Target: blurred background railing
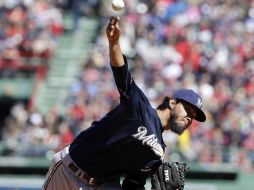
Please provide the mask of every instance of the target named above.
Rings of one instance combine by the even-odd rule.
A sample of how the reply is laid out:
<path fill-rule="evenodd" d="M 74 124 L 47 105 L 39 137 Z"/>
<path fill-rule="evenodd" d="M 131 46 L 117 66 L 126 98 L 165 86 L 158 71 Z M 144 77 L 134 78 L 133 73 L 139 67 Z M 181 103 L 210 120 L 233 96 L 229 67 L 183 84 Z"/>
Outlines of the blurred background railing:
<path fill-rule="evenodd" d="M 109 65 L 107 40 L 104 32 L 109 16 L 114 15 L 120 16 L 122 27 L 121 47 L 129 62 L 129 66 L 137 83 L 155 107 L 165 95 L 170 96 L 174 90 L 182 87 L 191 88 L 199 92 L 203 98 L 203 106 L 207 116 L 207 122 L 203 123 L 194 122 L 191 128 L 179 137 L 171 133 L 165 133 L 164 138 L 167 145 L 166 156 L 173 161 L 186 161 L 190 166 L 188 189 L 209 189 L 213 190 L 234 189 L 249 189 L 253 186 L 254 152 L 254 37 L 254 2 L 250 0 L 229 0 L 225 1 L 213 0 L 156 0 L 126 0 L 126 10 L 116 13 L 112 11 L 109 0 L 102 1 L 94 0 L 29 0 L 6 0 L 0 2 L 0 150 L 0 174 L 29 174 L 43 176 L 54 153 L 70 143 L 79 132 L 89 127 L 92 121 L 100 118 L 118 103 L 118 95 Z"/>

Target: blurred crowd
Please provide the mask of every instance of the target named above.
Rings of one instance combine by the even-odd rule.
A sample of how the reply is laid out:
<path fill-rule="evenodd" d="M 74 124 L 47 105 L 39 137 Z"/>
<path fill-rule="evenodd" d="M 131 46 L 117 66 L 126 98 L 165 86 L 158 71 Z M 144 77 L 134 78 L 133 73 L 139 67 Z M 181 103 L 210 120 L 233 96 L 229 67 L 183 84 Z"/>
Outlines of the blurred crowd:
<path fill-rule="evenodd" d="M 254 36 L 254 0 L 248 0 L 195 0 L 126 0 L 126 10 L 119 12 L 122 27 L 121 46 L 123 52 L 129 60 L 129 67 L 136 82 L 149 98 L 155 107 L 161 102 L 164 96 L 171 96 L 173 91 L 180 88 L 191 88 L 200 93 L 203 99 L 203 107 L 206 111 L 207 119 L 205 123 L 193 122 L 192 127 L 179 138 L 170 132 L 164 134 L 164 140 L 168 146 L 167 155 L 170 159 L 184 159 L 195 162 L 216 164 L 221 163 L 228 163 L 233 164 L 247 172 L 252 172 L 254 168 Z M 89 127 L 92 121 L 98 119 L 119 103 L 119 98 L 109 65 L 108 50 L 108 45 L 105 33 L 105 27 L 111 13 L 107 0 L 100 5 L 99 19 L 101 27 L 89 53 L 88 57 L 83 63 L 83 69 L 77 81 L 70 86 L 69 97 L 66 101 L 67 116 L 62 117 L 57 114 L 57 110 L 52 110 L 45 116 L 41 115 L 36 109 L 27 111 L 22 104 L 18 104 L 13 107 L 11 115 L 7 120 L 3 138 L 10 148 L 8 154 L 14 154 L 19 151 L 29 156 L 43 155 L 49 149 L 57 151 L 72 141 L 79 132 Z M 19 143 L 25 143 L 28 147 L 25 153 L 19 150 Z M 35 145 L 42 146 L 41 152 L 36 152 Z M 96 1 L 90 1 L 92 6 Z"/>
<path fill-rule="evenodd" d="M 63 27 L 63 21 L 61 12 L 56 6 L 56 2 L 40 0 L 5 0 L 1 1 L 0 10 L 0 39 L 1 43 L 0 48 L 0 61 L 1 77 L 9 77 L 14 75 L 16 70 L 23 66 L 40 65 L 47 65 L 48 60 L 52 57 L 53 51 L 56 46 L 56 38 L 62 33 Z"/>

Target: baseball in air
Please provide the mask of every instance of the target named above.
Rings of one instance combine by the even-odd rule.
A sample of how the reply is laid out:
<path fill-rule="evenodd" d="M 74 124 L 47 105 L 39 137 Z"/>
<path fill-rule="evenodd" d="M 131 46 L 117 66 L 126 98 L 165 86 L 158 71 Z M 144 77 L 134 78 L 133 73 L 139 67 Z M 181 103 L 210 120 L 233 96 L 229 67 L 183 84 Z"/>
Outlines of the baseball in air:
<path fill-rule="evenodd" d="M 124 1 L 122 0 L 112 0 L 112 6 L 113 10 L 118 11 L 122 10 L 125 6 Z"/>

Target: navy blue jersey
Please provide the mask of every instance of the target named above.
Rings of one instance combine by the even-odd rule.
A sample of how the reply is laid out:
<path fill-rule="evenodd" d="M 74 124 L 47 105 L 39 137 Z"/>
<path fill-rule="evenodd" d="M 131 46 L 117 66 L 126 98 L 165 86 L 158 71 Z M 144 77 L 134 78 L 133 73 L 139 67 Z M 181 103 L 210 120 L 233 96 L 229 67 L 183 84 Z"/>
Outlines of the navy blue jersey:
<path fill-rule="evenodd" d="M 120 104 L 114 109 L 104 116 L 101 120 L 93 122 L 91 126 L 86 130 L 80 133 L 71 144 L 69 149 L 71 157 L 78 166 L 85 171 L 92 177 L 99 178 L 104 178 L 126 174 L 126 173 L 139 170 L 161 162 L 161 159 L 165 145 L 162 138 L 162 128 L 160 120 L 155 109 L 151 105 L 146 97 L 141 90 L 135 83 L 128 69 L 127 62 L 125 58 L 125 65 L 121 67 L 112 67 L 113 73 L 120 96 Z"/>

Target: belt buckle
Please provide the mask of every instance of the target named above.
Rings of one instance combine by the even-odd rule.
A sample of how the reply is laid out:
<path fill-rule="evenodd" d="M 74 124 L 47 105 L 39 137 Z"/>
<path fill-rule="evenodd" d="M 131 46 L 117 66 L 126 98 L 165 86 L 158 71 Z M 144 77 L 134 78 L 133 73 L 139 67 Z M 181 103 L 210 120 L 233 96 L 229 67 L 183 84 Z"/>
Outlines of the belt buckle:
<path fill-rule="evenodd" d="M 90 178 L 88 182 L 89 185 L 94 185 L 94 181 L 95 179 L 94 178 Z"/>

